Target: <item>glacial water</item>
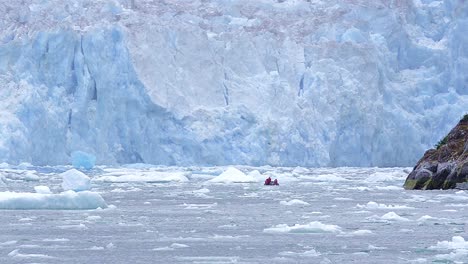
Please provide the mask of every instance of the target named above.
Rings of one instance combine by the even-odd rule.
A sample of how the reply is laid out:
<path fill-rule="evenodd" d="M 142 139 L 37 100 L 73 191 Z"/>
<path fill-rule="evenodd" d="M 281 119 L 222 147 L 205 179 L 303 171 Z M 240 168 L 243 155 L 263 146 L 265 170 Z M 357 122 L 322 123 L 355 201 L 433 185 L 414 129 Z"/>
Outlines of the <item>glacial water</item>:
<path fill-rule="evenodd" d="M 108 205 L 106 209 L 84 210 L 0 210 L 0 263 L 373 263 L 468 263 L 468 228 L 468 192 L 455 190 L 441 191 L 405 191 L 402 186 L 409 168 L 324 168 L 316 169 L 260 167 L 236 167 L 246 173 L 256 169 L 265 177 L 279 178 L 280 186 L 266 186 L 260 181 L 249 183 L 212 183 L 206 182 L 224 171 L 225 167 L 196 168 L 136 166 L 116 168 L 101 167 L 87 173 L 92 179 L 92 191 L 101 194 Z M 55 193 L 61 191 L 59 172 L 65 171 L 67 167 L 27 168 L 14 168 L 1 169 L 5 184 L 0 191 L 34 192 L 33 186 L 46 185 Z M 161 181 L 138 177 L 146 173 L 156 174 L 160 172 L 184 173 L 189 181 Z M 125 181 L 115 180 L 123 176 L 127 177 Z"/>

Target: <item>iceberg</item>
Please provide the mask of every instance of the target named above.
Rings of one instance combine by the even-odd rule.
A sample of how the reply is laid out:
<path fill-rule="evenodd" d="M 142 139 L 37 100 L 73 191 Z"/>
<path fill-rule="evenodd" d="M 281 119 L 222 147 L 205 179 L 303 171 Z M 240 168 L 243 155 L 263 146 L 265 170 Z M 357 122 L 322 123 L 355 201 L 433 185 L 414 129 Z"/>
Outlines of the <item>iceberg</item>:
<path fill-rule="evenodd" d="M 91 184 L 90 179 L 88 176 L 81 172 L 75 169 L 71 169 L 59 175 L 62 177 L 62 186 L 63 190 L 68 191 L 68 190 L 79 191 L 89 190 L 91 188 Z"/>
<path fill-rule="evenodd" d="M 245 174 L 241 171 L 233 167 L 229 167 L 222 173 L 218 176 L 214 178 L 207 181 L 209 183 L 228 183 L 226 184 L 233 183 L 249 183 L 258 182 L 258 178 L 257 180 L 252 174 L 247 175 Z"/>
<path fill-rule="evenodd" d="M 88 170 L 92 169 L 94 166 L 96 161 L 96 157 L 91 154 L 81 151 L 75 151 L 71 153 L 71 158 L 72 164 L 75 169 L 79 169 L 82 168 Z"/>

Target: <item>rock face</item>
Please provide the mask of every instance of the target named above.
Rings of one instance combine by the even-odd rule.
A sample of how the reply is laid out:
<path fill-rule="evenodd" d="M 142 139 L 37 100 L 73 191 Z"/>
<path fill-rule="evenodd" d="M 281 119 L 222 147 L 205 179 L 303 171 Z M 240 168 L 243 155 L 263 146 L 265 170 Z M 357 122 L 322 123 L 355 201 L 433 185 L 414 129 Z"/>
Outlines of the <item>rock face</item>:
<path fill-rule="evenodd" d="M 448 135 L 437 144 L 437 149 L 429 149 L 418 162 L 407 178 L 404 185 L 405 189 L 449 189 L 454 188 L 459 184 L 468 182 L 468 113 L 460 121 L 455 128 L 450 131 Z"/>

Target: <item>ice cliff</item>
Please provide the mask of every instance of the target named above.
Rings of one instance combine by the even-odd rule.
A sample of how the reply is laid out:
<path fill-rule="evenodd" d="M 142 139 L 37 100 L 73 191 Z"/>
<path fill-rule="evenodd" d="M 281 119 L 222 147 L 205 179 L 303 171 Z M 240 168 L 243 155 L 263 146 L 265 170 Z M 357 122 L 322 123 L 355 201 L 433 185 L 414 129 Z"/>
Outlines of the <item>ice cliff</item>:
<path fill-rule="evenodd" d="M 309 0 L 240 0 L 196 1 L 174 0 L 152 1 L 138 0 L 102 1 L 80 0 L 74 1 L 42 0 L 2 1 L 0 8 L 0 161 L 15 163 L 24 161 L 39 165 L 68 163 L 71 152 L 78 150 L 94 153 L 101 164 L 141 162 L 172 165 L 265 164 L 295 166 L 382 166 L 411 165 L 449 130 L 468 109 L 468 2 L 461 0 L 434 1 L 428 0 L 331 1 Z"/>

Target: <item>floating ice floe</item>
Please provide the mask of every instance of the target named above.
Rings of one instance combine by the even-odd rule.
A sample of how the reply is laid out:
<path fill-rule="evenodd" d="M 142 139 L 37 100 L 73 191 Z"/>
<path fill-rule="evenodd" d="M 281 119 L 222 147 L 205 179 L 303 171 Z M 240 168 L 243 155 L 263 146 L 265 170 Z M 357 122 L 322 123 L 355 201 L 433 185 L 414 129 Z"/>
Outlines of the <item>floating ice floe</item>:
<path fill-rule="evenodd" d="M 94 155 L 81 151 L 73 151 L 71 154 L 71 162 L 74 168 L 78 169 L 82 168 L 88 170 L 92 169 L 95 166 L 96 158 Z"/>
<path fill-rule="evenodd" d="M 19 249 L 16 249 L 12 251 L 7 255 L 10 257 L 20 259 L 28 259 L 32 258 L 51 259 L 55 257 L 53 257 L 48 255 L 40 254 L 23 254 L 19 252 Z"/>
<path fill-rule="evenodd" d="M 309 205 L 309 203 L 303 201 L 298 199 L 294 199 L 290 201 L 280 201 L 280 204 L 283 205 L 289 206 L 296 205 Z"/>
<path fill-rule="evenodd" d="M 314 249 L 310 249 L 312 250 L 307 250 L 304 252 L 296 252 L 288 251 L 280 252 L 279 255 L 286 256 L 293 256 L 310 257 L 316 257 L 322 255 Z"/>
<path fill-rule="evenodd" d="M 325 182 L 334 182 L 349 181 L 349 180 L 340 176 L 338 176 L 334 174 L 322 174 L 320 175 L 301 176 L 300 175 L 299 179 L 314 181 Z"/>
<path fill-rule="evenodd" d="M 39 177 L 36 173 L 38 173 L 34 170 L 8 170 L 3 173 L 4 178 L 12 180 L 29 181 L 39 181 L 40 178 Z"/>
<path fill-rule="evenodd" d="M 171 251 L 177 249 L 186 248 L 190 247 L 188 245 L 179 243 L 174 243 L 172 244 L 168 247 L 161 247 L 153 249 L 155 251 Z"/>
<path fill-rule="evenodd" d="M 241 171 L 233 167 L 229 167 L 229 168 L 218 176 L 214 178 L 207 181 L 207 182 L 212 183 L 249 183 L 258 182 L 258 180 L 252 176 L 249 176 L 245 174 Z"/>
<path fill-rule="evenodd" d="M 361 230 L 357 230 L 350 233 L 348 234 L 355 236 L 361 236 L 373 234 L 374 233 L 370 230 L 363 229 Z"/>
<path fill-rule="evenodd" d="M 375 189 L 380 190 L 397 191 L 399 191 L 405 189 L 401 186 L 375 186 Z"/>
<path fill-rule="evenodd" d="M 370 175 L 366 180 L 366 182 L 384 182 L 395 181 L 399 181 L 407 177 L 407 173 L 406 173 L 402 171 L 396 171 L 392 172 L 376 172 Z"/>
<path fill-rule="evenodd" d="M 71 169 L 59 175 L 62 177 L 62 188 L 66 191 L 71 190 L 76 191 L 80 191 L 89 190 L 91 186 L 89 177 L 83 173 L 75 169 Z"/>
<path fill-rule="evenodd" d="M 439 241 L 436 246 L 432 246 L 428 249 L 443 249 L 441 250 L 449 249 L 447 250 L 456 249 L 467 249 L 468 251 L 468 241 L 464 241 L 466 240 L 462 237 L 460 236 L 454 236 L 451 241 Z"/>
<path fill-rule="evenodd" d="M 414 209 L 414 207 L 409 207 L 405 205 L 389 205 L 381 204 L 371 201 L 366 204 L 367 205 L 363 205 L 357 204 L 356 206 L 357 208 L 374 209 L 390 209 L 394 210 L 403 209 Z"/>
<path fill-rule="evenodd" d="M 403 221 L 409 221 L 409 219 L 405 218 L 400 216 L 394 212 L 390 212 L 386 214 L 385 214 L 380 218 L 384 220 Z"/>
<path fill-rule="evenodd" d="M 438 250 L 454 250 L 447 254 L 437 254 L 434 259 L 443 261 L 446 260 L 454 261 L 456 263 L 466 263 L 457 261 L 466 261 L 468 258 L 468 242 L 463 237 L 459 236 L 454 236 L 451 241 L 444 241 L 438 242 L 436 246 L 429 247 L 429 249 Z"/>
<path fill-rule="evenodd" d="M 441 194 L 436 196 L 438 199 L 445 200 L 464 201 L 468 201 L 468 197 L 465 192 L 457 192 L 454 194 Z"/>
<path fill-rule="evenodd" d="M 190 180 L 186 177 L 191 173 L 183 172 L 171 172 L 149 171 L 144 171 L 139 173 L 133 174 L 129 174 L 118 176 L 109 175 L 100 177 L 94 180 L 98 181 L 111 182 L 115 183 L 132 182 L 166 183 L 169 182 L 187 182 Z"/>
<path fill-rule="evenodd" d="M 419 222 L 424 222 L 429 220 L 433 220 L 436 219 L 428 215 L 425 215 L 416 220 Z"/>
<path fill-rule="evenodd" d="M 26 193 L 8 192 L 0 192 L 0 209 L 26 209 L 24 210 L 33 209 L 74 210 L 104 208 L 108 207 L 103 198 L 98 193 L 90 192 L 91 191 L 75 192 L 70 190 L 59 194 Z"/>
<path fill-rule="evenodd" d="M 264 232 L 271 233 L 339 233 L 341 232 L 341 228 L 339 226 L 335 225 L 329 225 L 316 221 L 314 221 L 307 224 L 302 225 L 298 224 L 296 224 L 293 226 L 289 226 L 286 224 L 280 224 L 273 227 L 264 229 Z"/>
<path fill-rule="evenodd" d="M 36 192 L 36 193 L 45 194 L 50 194 L 52 193 L 49 187 L 47 186 L 35 186 L 34 189 Z"/>

